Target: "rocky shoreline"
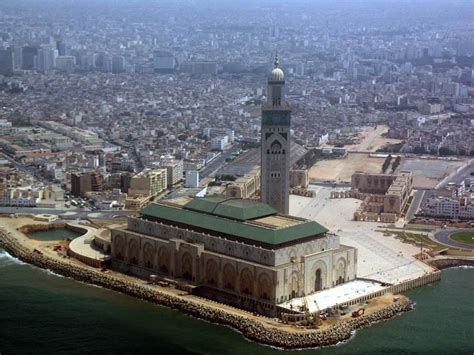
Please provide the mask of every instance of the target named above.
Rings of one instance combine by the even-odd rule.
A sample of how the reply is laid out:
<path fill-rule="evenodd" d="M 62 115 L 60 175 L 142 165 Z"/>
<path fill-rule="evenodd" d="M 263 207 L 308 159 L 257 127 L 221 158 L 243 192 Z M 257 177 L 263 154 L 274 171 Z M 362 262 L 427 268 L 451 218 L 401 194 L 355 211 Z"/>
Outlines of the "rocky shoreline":
<path fill-rule="evenodd" d="M 113 290 L 154 303 L 174 308 L 193 316 L 213 322 L 229 326 L 239 331 L 246 337 L 259 343 L 287 349 L 308 348 L 335 345 L 349 339 L 355 330 L 392 317 L 412 309 L 412 302 L 405 298 L 401 298 L 398 302 L 381 310 L 344 321 L 339 321 L 327 329 L 321 330 L 298 330 L 290 332 L 276 329 L 250 318 L 234 314 L 221 309 L 177 296 L 171 295 L 152 288 L 123 280 L 110 275 L 76 266 L 32 252 L 18 242 L 15 238 L 0 232 L 0 247 L 4 248 L 7 252 L 23 261 L 41 268 L 48 269 L 58 274 L 83 282 L 96 285 Z"/>

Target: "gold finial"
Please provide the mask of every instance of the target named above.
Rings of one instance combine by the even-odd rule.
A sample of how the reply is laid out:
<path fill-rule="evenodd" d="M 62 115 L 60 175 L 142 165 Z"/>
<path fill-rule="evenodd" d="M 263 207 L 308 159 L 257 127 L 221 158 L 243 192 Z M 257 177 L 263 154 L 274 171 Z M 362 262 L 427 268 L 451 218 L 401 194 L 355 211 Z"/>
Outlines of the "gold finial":
<path fill-rule="evenodd" d="M 278 68 L 279 66 L 279 59 L 278 54 L 275 54 L 274 64 L 274 68 Z"/>

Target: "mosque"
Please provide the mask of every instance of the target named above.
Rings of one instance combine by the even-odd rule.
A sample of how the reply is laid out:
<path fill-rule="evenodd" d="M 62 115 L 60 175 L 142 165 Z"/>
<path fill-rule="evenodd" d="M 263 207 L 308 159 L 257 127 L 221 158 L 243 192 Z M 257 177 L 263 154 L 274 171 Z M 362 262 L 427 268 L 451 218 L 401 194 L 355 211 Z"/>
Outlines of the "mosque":
<path fill-rule="evenodd" d="M 138 215 L 129 217 L 127 227 L 111 229 L 111 261 L 113 269 L 147 279 L 154 277 L 175 282 L 178 286 L 195 294 L 273 317 L 278 314 L 278 305 L 294 298 L 304 296 L 356 279 L 357 253 L 355 248 L 341 245 L 338 237 L 316 222 L 288 215 L 289 201 L 288 185 L 291 113 L 290 105 L 285 99 L 285 78 L 277 57 L 268 80 L 268 100 L 262 106 L 262 149 L 261 201 L 231 198 L 225 196 L 189 197 L 153 202 L 141 210 Z"/>

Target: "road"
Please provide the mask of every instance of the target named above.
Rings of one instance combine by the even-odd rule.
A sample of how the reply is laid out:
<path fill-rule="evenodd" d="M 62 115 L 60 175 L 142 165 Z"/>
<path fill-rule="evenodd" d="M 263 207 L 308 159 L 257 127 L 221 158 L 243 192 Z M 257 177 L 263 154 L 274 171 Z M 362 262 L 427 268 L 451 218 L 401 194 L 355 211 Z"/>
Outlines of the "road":
<path fill-rule="evenodd" d="M 462 182 L 464 180 L 469 177 L 471 177 L 471 172 L 474 172 L 474 159 L 471 159 L 467 164 L 463 166 L 457 171 L 454 174 L 449 176 L 439 183 L 436 187 L 436 189 L 440 189 L 444 187 L 449 183 L 453 183 L 458 184 Z"/>
<path fill-rule="evenodd" d="M 414 218 L 414 216 L 417 212 L 418 211 L 423 200 L 424 194 L 425 196 L 425 191 L 423 190 L 416 190 L 412 201 L 405 218 L 406 222 L 408 222 Z"/>
<path fill-rule="evenodd" d="M 451 247 L 456 248 L 470 250 L 474 250 L 474 245 L 470 245 L 458 242 L 453 240 L 448 237 L 455 232 L 462 231 L 474 231 L 471 229 L 446 229 L 438 231 L 433 235 L 432 239 L 433 239 L 438 242 Z"/>
<path fill-rule="evenodd" d="M 201 179 L 205 178 L 211 175 L 220 168 L 225 163 L 227 158 L 231 158 L 233 154 L 237 152 L 240 148 L 240 144 L 236 144 L 229 149 L 225 151 L 222 152 L 220 156 L 215 159 L 210 163 L 201 169 L 199 174 Z"/>

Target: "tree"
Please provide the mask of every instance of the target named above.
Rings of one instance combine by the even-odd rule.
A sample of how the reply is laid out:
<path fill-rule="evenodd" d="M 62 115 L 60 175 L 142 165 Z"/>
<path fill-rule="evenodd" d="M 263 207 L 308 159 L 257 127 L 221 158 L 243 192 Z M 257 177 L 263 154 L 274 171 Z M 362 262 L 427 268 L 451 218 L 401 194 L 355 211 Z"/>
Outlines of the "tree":
<path fill-rule="evenodd" d="M 382 173 L 385 173 L 386 171 L 390 165 L 392 158 L 391 154 L 389 154 L 385 160 L 382 167 Z"/>
<path fill-rule="evenodd" d="M 445 147 L 441 147 L 440 149 L 439 147 L 439 155 L 443 156 L 454 155 L 455 155 L 455 152 L 451 151 L 449 148 Z"/>
<path fill-rule="evenodd" d="M 427 152 L 424 146 L 419 146 L 421 147 L 415 147 L 414 149 L 414 153 L 417 154 L 426 154 Z"/>
<path fill-rule="evenodd" d="M 401 157 L 399 156 L 398 155 L 392 165 L 392 172 L 396 172 L 395 171 L 398 167 L 399 166 L 401 161 Z"/>

